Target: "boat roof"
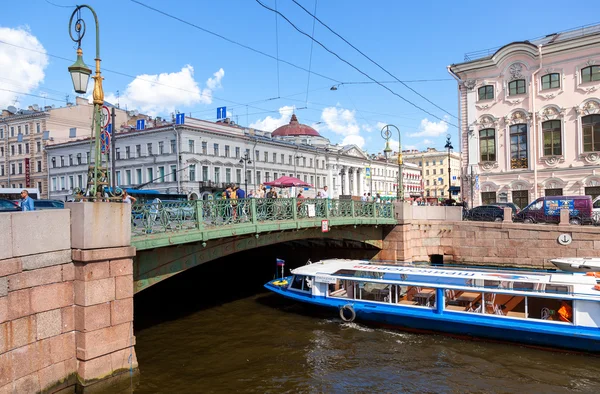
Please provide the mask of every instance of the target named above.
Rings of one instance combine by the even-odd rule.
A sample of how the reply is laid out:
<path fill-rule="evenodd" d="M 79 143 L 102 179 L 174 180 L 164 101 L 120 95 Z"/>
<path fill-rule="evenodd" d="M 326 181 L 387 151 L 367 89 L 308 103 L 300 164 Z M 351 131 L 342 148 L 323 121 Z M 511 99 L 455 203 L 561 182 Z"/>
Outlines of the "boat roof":
<path fill-rule="evenodd" d="M 546 283 L 570 285 L 575 284 L 596 284 L 595 278 L 581 273 L 522 271 L 510 271 L 479 268 L 427 267 L 395 265 L 381 265 L 359 260 L 339 259 L 327 259 L 291 270 L 293 274 L 313 276 L 320 275 L 334 275 L 341 270 L 349 270 L 367 272 L 414 275 L 450 278 L 479 279 L 498 281 L 513 281 L 537 283 Z"/>

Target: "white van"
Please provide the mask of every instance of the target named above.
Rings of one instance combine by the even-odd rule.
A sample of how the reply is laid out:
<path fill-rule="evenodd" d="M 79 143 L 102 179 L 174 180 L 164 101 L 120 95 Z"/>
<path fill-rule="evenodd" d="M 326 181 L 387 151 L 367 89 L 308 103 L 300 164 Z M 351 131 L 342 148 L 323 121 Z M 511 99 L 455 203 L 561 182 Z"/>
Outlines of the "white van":
<path fill-rule="evenodd" d="M 600 223 L 600 196 L 598 196 L 593 200 L 592 205 L 592 214 L 594 223 Z"/>

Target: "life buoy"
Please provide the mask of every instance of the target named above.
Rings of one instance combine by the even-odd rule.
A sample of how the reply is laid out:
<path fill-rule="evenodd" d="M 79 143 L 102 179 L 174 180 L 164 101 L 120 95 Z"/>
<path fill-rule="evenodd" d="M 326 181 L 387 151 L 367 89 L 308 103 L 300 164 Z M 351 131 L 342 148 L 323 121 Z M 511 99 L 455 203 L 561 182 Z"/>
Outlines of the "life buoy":
<path fill-rule="evenodd" d="M 288 284 L 287 280 L 278 280 L 280 281 L 276 281 L 272 282 L 273 285 L 278 286 L 284 286 Z"/>
<path fill-rule="evenodd" d="M 340 318 L 345 322 L 352 322 L 354 321 L 356 317 L 356 313 L 352 305 L 344 305 L 340 310 Z"/>
<path fill-rule="evenodd" d="M 596 284 L 594 287 L 594 290 L 600 291 L 600 284 Z"/>

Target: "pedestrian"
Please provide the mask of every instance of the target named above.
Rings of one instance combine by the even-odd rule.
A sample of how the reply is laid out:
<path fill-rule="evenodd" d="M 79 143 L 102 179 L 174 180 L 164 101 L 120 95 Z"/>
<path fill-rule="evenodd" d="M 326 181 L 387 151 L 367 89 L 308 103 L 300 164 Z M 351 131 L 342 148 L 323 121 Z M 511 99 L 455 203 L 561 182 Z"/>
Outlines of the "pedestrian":
<path fill-rule="evenodd" d="M 320 191 L 318 193 L 317 191 L 316 199 L 321 199 L 322 197 L 322 195 Z"/>
<path fill-rule="evenodd" d="M 329 198 L 328 190 L 328 186 L 325 185 L 323 188 L 323 190 L 321 194 L 321 197 L 325 199 Z"/>
<path fill-rule="evenodd" d="M 368 193 L 367 197 L 367 201 L 369 202 L 373 202 L 374 200 L 372 195 L 370 194 L 372 193 Z"/>
<path fill-rule="evenodd" d="M 361 200 L 362 202 L 366 202 L 368 201 L 367 198 L 367 193 L 364 193 L 362 197 L 361 196 Z"/>
<path fill-rule="evenodd" d="M 238 199 L 242 199 L 246 198 L 246 194 L 245 190 L 244 190 L 237 186 L 235 186 L 236 196 Z"/>
<path fill-rule="evenodd" d="M 29 194 L 27 190 L 22 190 L 21 194 L 21 198 L 22 198 L 20 202 L 21 210 L 24 211 L 32 211 L 36 208 L 34 208 L 34 203 L 33 199 L 29 196 Z"/>
<path fill-rule="evenodd" d="M 128 191 L 124 191 L 123 194 L 123 203 L 131 204 L 136 202 L 138 200 L 134 197 L 130 196 L 127 192 Z"/>
<path fill-rule="evenodd" d="M 381 197 L 379 193 L 377 193 L 376 196 L 375 202 L 380 203 L 381 201 Z"/>

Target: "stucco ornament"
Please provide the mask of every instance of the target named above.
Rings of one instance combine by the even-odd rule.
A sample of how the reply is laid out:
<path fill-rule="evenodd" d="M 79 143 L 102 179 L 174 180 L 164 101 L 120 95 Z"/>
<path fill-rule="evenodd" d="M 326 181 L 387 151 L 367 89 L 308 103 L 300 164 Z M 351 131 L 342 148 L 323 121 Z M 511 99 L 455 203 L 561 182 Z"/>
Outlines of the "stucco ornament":
<path fill-rule="evenodd" d="M 516 63 L 511 65 L 509 69 L 510 78 L 511 82 L 513 80 L 522 79 L 524 78 L 522 73 L 523 69 L 523 65 L 520 63 Z"/>
<path fill-rule="evenodd" d="M 578 114 L 580 115 L 584 115 L 599 114 L 600 112 L 600 102 L 595 99 L 592 99 L 576 107 L 575 108 Z"/>
<path fill-rule="evenodd" d="M 562 157 L 558 156 L 546 156 L 548 157 L 543 157 L 542 159 L 545 164 L 550 167 L 554 167 L 559 164 L 559 163 L 564 161 L 564 159 Z"/>
<path fill-rule="evenodd" d="M 600 155 L 597 153 L 593 152 L 584 155 L 584 158 L 588 163 L 595 164 L 600 160 Z"/>
<path fill-rule="evenodd" d="M 476 80 L 472 79 L 469 79 L 463 82 L 464 86 L 469 90 L 473 90 L 476 84 Z"/>
<path fill-rule="evenodd" d="M 483 171 L 489 171 L 493 169 L 498 168 L 498 163 L 495 161 L 486 161 L 480 163 L 480 166 Z"/>

